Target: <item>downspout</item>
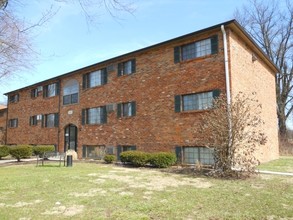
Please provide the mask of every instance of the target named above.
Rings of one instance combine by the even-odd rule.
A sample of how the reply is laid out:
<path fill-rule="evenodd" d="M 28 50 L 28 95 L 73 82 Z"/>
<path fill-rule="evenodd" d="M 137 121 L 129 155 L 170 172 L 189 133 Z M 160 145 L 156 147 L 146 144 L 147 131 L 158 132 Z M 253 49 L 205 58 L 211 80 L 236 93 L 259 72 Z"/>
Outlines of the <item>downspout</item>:
<path fill-rule="evenodd" d="M 227 108 L 228 127 L 228 146 L 227 153 L 230 157 L 231 152 L 232 142 L 232 126 L 231 107 L 231 102 L 230 83 L 229 64 L 228 55 L 227 42 L 227 38 L 226 33 L 224 27 L 224 25 L 221 25 L 221 29 L 223 36 L 224 54 L 225 73 L 226 85 L 226 90 Z M 232 167 L 232 164 L 231 165 Z"/>
<path fill-rule="evenodd" d="M 221 25 L 221 29 L 223 34 L 224 53 L 224 57 L 225 71 L 226 87 L 226 91 L 227 105 L 230 106 L 231 102 L 230 86 L 229 65 L 228 57 L 227 40 L 226 33 L 224 27 L 224 25 Z"/>

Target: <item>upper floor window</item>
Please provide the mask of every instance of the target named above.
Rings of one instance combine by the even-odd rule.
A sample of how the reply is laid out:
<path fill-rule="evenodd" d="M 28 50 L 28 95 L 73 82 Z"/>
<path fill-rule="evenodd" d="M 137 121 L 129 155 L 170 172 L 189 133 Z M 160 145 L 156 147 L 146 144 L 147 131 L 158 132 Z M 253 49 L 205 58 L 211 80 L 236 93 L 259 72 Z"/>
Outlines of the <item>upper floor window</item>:
<path fill-rule="evenodd" d="M 18 127 L 18 119 L 16 118 L 14 119 L 10 119 L 9 122 L 9 127 L 12 128 Z"/>
<path fill-rule="evenodd" d="M 124 62 L 118 64 L 118 76 L 124 75 L 128 75 L 134 73 L 135 73 L 136 69 L 136 61 L 137 60 L 134 59 Z"/>
<path fill-rule="evenodd" d="M 85 74 L 83 76 L 83 89 L 90 88 L 106 84 L 107 82 L 107 69 L 105 68 L 100 70 L 99 70 Z"/>
<path fill-rule="evenodd" d="M 91 108 L 87 109 L 83 109 L 82 112 L 82 124 L 102 124 L 107 123 L 107 115 L 106 106 L 102 106 L 102 107 Z"/>
<path fill-rule="evenodd" d="M 46 114 L 44 118 L 43 122 L 45 122 L 44 126 L 47 127 L 58 127 L 59 123 L 59 117 L 58 113 L 53 113 L 51 114 Z"/>
<path fill-rule="evenodd" d="M 59 82 L 58 82 L 44 86 L 43 91 L 43 96 L 46 97 L 51 97 L 59 95 Z"/>
<path fill-rule="evenodd" d="M 183 95 L 179 95 L 175 96 L 175 112 L 187 111 L 194 110 L 202 110 L 211 108 L 213 106 L 213 102 L 214 98 L 218 97 L 220 92 L 219 90 L 215 90 L 207 92 Z"/>
<path fill-rule="evenodd" d="M 31 90 L 31 97 L 33 98 L 38 97 L 40 91 L 41 92 L 43 90 L 42 86 L 40 86 Z"/>
<path fill-rule="evenodd" d="M 177 63 L 181 61 L 183 61 L 199 57 L 201 57 L 212 54 L 216 54 L 218 51 L 218 36 L 216 35 L 210 38 L 194 42 L 185 45 L 179 46 L 174 48 L 174 62 Z"/>
<path fill-rule="evenodd" d="M 79 89 L 79 84 L 77 80 L 69 80 L 69 81 L 65 83 L 63 91 L 63 104 L 66 105 L 71 104 L 78 103 Z"/>
<path fill-rule="evenodd" d="M 15 103 L 19 101 L 19 94 L 15 94 L 13 95 L 9 95 L 9 103 Z"/>
<path fill-rule="evenodd" d="M 135 116 L 136 114 L 136 102 L 129 102 L 125 103 L 121 103 L 117 104 L 117 116 L 118 118 L 123 117 L 128 117 Z"/>

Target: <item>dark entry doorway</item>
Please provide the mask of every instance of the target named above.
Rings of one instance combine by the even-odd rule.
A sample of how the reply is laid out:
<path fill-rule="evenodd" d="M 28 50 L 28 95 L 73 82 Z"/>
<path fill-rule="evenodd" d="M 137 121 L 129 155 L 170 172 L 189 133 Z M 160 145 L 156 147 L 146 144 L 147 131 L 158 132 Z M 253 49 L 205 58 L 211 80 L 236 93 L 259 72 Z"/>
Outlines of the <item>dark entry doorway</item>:
<path fill-rule="evenodd" d="M 66 128 L 65 126 L 64 136 L 65 134 L 64 141 L 64 152 L 66 152 L 68 150 L 73 150 L 77 152 L 77 127 L 75 125 L 71 124 L 69 124 Z"/>

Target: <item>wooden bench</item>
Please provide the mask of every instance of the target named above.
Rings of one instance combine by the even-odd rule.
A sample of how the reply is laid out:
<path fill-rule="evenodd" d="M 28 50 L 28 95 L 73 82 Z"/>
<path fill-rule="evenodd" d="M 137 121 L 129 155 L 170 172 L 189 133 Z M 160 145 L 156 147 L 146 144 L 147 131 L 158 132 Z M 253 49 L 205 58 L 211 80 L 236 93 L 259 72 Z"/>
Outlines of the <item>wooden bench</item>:
<path fill-rule="evenodd" d="M 37 166 L 39 166 L 39 162 L 41 161 L 42 162 L 42 166 L 44 166 L 44 161 L 59 161 L 59 165 L 61 168 L 61 162 L 63 161 L 65 167 L 66 155 L 66 153 L 54 152 L 46 152 L 42 155 L 38 155 L 37 158 Z"/>

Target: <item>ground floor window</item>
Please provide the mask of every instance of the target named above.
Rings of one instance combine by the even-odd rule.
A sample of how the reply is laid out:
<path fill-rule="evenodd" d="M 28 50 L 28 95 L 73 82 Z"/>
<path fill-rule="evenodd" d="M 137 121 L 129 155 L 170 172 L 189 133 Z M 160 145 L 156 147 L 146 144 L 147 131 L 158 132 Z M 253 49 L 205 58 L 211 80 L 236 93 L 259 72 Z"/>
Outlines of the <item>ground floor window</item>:
<path fill-rule="evenodd" d="M 86 145 L 84 146 L 83 147 L 83 156 L 81 156 L 85 159 L 103 159 L 106 153 L 106 147 L 103 145 Z"/>
<path fill-rule="evenodd" d="M 185 164 L 195 164 L 198 162 L 205 165 L 213 165 L 214 163 L 214 150 L 213 148 L 201 147 L 185 146 L 187 147 L 176 147 L 176 153 L 179 161 L 180 161 Z"/>

